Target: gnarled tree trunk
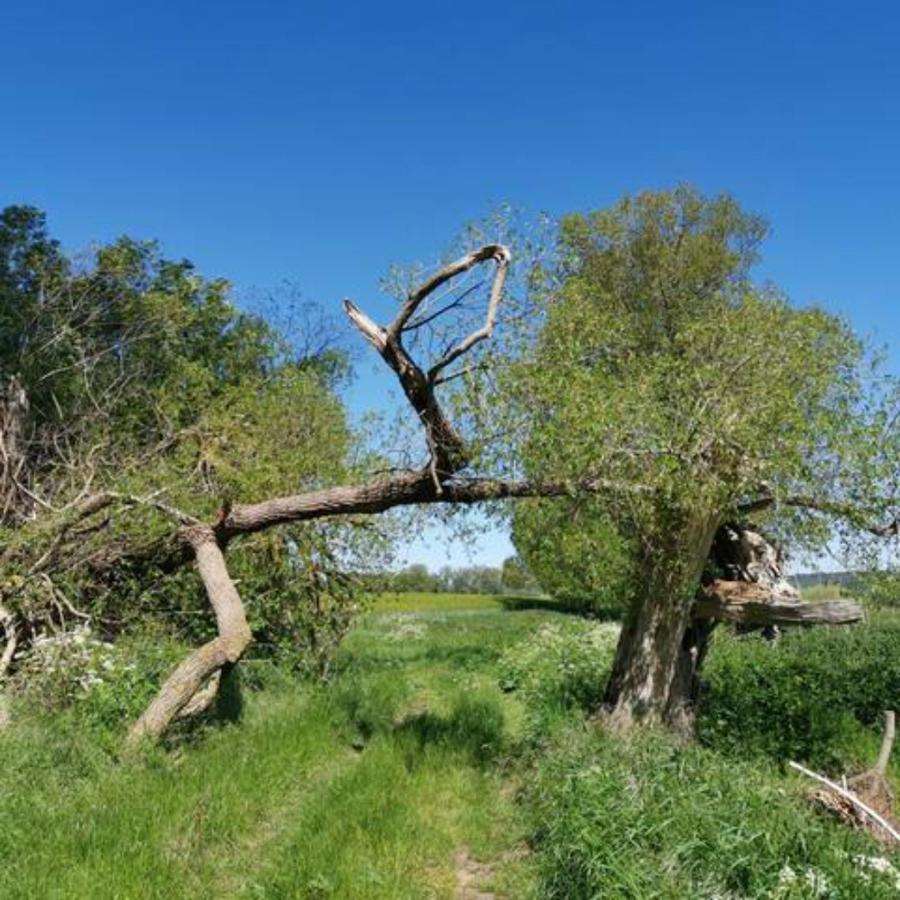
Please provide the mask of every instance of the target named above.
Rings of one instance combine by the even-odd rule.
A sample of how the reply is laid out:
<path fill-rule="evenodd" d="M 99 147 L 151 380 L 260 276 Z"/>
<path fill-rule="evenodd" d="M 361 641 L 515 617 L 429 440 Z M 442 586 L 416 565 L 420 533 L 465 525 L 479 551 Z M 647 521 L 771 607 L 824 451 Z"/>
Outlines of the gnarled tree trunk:
<path fill-rule="evenodd" d="M 846 624 L 861 620 L 862 608 L 850 599 L 811 604 L 801 602 L 798 591 L 784 578 L 784 561 L 780 551 L 749 526 L 730 523 L 715 527 L 716 519 L 699 517 L 686 525 L 681 536 L 674 536 L 664 555 L 656 554 L 643 565 L 646 580 L 639 601 L 625 619 L 606 695 L 612 726 L 626 729 L 638 721 L 661 722 L 682 733 L 691 733 L 701 687 L 699 675 L 715 625 L 720 621 L 763 630 L 768 637 L 774 637 L 779 625 Z M 701 578 L 706 563 L 706 584 Z"/>
<path fill-rule="evenodd" d="M 703 512 L 694 514 L 670 533 L 671 538 L 664 547 L 655 548 L 646 554 L 639 569 L 644 577 L 637 598 L 629 610 L 622 628 L 605 697 L 611 726 L 625 731 L 636 723 L 668 721 L 681 650 L 691 618 L 694 594 L 707 558 L 719 520 L 717 516 Z"/>
<path fill-rule="evenodd" d="M 251 633 L 240 597 L 228 572 L 216 534 L 211 526 L 197 525 L 185 529 L 185 537 L 195 551 L 197 567 L 216 617 L 218 636 L 189 655 L 168 678 L 153 701 L 131 729 L 128 743 L 135 744 L 145 737 L 156 738 L 183 712 L 197 712 L 209 706 L 215 696 L 221 671 L 239 660 L 251 640 Z M 210 690 L 201 691 L 202 684 L 215 678 Z"/>

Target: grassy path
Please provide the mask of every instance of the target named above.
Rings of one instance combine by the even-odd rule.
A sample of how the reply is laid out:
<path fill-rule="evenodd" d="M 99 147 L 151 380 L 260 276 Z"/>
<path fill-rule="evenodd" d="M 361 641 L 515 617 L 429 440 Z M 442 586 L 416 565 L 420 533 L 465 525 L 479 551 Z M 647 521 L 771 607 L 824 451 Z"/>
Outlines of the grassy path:
<path fill-rule="evenodd" d="M 489 891 L 500 897 L 528 898 L 535 891 L 518 810 L 489 754 L 516 720 L 515 705 L 498 691 L 493 666 L 501 650 L 550 614 L 497 609 L 371 615 L 348 641 L 345 673 L 328 693 L 291 685 L 249 695 L 241 725 L 207 733 L 199 743 L 130 764 L 115 764 L 78 730 L 37 725 L 16 727 L 0 739 L 0 896 L 7 898 L 319 898 L 470 898 Z"/>

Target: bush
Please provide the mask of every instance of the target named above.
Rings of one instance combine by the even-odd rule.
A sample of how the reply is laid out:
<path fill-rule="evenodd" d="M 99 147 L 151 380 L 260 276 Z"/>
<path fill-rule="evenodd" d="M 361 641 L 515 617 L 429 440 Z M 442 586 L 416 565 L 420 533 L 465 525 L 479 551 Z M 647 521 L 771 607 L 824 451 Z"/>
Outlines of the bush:
<path fill-rule="evenodd" d="M 698 720 L 698 732 L 705 743 L 723 750 L 745 754 L 761 753 L 779 760 L 802 759 L 830 768 L 839 765 L 843 751 L 863 726 L 879 726 L 883 710 L 896 707 L 900 691 L 900 621 L 883 620 L 845 628 L 818 628 L 785 632 L 774 644 L 754 636 L 736 637 L 722 631 L 716 635 L 704 673 L 708 688 Z"/>
<path fill-rule="evenodd" d="M 540 896 L 562 900 L 636 898 L 775 898 L 848 897 L 885 898 L 897 896 L 891 875 L 879 876 L 855 861 L 860 857 L 870 858 L 876 850 L 863 835 L 845 830 L 788 795 L 783 784 L 752 764 L 730 760 L 696 745 L 678 747 L 668 735 L 639 732 L 627 740 L 583 724 L 560 733 L 541 760 L 523 800 L 531 825 L 531 842 L 541 878 Z M 821 886 L 823 893 L 815 893 L 811 885 Z"/>
<path fill-rule="evenodd" d="M 604 691 L 618 636 L 618 626 L 578 620 L 543 625 L 532 635 L 509 648 L 499 660 L 499 685 L 504 690 L 518 692 L 526 707 L 526 727 L 532 736 L 543 731 L 546 719 L 563 710 L 574 708 L 588 709 L 598 704 Z"/>
<path fill-rule="evenodd" d="M 12 685 L 14 693 L 26 702 L 46 711 L 72 710 L 79 719 L 101 729 L 115 729 L 139 716 L 157 691 L 161 682 L 186 652 L 185 648 L 166 635 L 156 632 L 143 632 L 114 643 L 102 640 L 85 625 L 71 631 L 37 638 L 19 663 Z"/>

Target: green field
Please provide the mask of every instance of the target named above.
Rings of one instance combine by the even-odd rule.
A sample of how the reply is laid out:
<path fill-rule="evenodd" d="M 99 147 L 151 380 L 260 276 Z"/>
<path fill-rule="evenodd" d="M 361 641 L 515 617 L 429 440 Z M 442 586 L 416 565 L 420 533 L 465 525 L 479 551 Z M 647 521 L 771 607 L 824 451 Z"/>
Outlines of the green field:
<path fill-rule="evenodd" d="M 339 677 L 325 689 L 292 682 L 259 662 L 248 662 L 243 721 L 206 727 L 132 761 L 118 761 L 96 737 L 67 718 L 19 723 L 0 737 L 0 898 L 476 898 L 665 898 L 810 897 L 808 871 L 819 873 L 837 893 L 822 896 L 875 898 L 895 896 L 887 880 L 864 880 L 852 857 L 879 852 L 872 844 L 815 813 L 804 799 L 806 788 L 768 762 L 739 759 L 697 746 L 681 747 L 662 734 L 624 740 L 607 735 L 583 713 L 598 681 L 588 650 L 607 655 L 615 629 L 545 609 L 511 609 L 498 598 L 435 595 L 381 598 L 344 644 Z"/>

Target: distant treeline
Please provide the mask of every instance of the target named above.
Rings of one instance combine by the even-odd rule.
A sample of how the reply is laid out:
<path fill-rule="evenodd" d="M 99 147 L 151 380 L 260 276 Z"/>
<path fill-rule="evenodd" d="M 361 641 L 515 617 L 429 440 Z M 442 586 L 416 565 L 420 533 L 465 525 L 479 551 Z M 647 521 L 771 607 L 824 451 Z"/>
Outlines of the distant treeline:
<path fill-rule="evenodd" d="M 516 556 L 506 559 L 501 567 L 495 567 L 478 565 L 459 567 L 445 566 L 432 573 L 425 564 L 413 564 L 395 573 L 390 573 L 383 577 L 383 590 L 405 592 L 496 594 L 515 592 L 539 592 L 541 588 Z"/>
<path fill-rule="evenodd" d="M 789 576 L 788 581 L 801 590 L 822 585 L 856 586 L 860 583 L 859 573 L 847 571 L 836 572 L 806 573 Z"/>

